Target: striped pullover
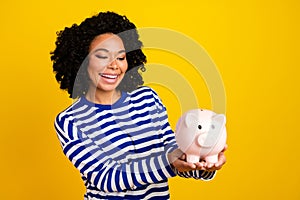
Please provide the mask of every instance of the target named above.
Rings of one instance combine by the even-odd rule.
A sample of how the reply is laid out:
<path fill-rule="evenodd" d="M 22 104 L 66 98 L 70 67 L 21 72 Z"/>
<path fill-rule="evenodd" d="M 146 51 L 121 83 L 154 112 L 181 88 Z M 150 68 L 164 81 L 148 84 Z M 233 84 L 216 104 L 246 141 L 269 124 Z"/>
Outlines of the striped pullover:
<path fill-rule="evenodd" d="M 55 128 L 64 153 L 77 169 L 79 170 L 86 187 L 85 200 L 108 199 L 160 199 L 165 200 L 170 198 L 167 179 L 174 176 L 178 175 L 182 177 L 209 180 L 214 177 L 215 172 L 210 172 L 198 170 L 182 173 L 172 168 L 166 155 L 177 148 L 174 133 L 170 127 L 165 107 L 155 92 L 148 87 L 142 87 L 130 93 L 122 92 L 121 98 L 117 102 L 112 105 L 103 105 L 90 102 L 85 97 L 81 97 L 68 108 L 62 112 L 56 117 L 55 124 Z"/>

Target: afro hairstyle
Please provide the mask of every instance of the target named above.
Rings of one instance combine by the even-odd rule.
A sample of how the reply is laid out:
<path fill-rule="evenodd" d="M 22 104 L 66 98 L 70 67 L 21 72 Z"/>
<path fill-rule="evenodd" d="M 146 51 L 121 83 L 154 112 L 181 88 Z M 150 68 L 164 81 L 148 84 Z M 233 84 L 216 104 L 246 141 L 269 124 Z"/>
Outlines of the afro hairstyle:
<path fill-rule="evenodd" d="M 122 40 L 125 48 L 128 65 L 127 71 L 122 81 L 118 86 L 118 90 L 130 92 L 142 85 L 144 82 L 139 70 L 145 71 L 146 56 L 144 54 L 141 49 L 143 45 L 139 38 L 135 25 L 126 17 L 113 12 L 100 12 L 98 14 L 86 19 L 78 25 L 74 24 L 70 27 L 66 27 L 64 30 L 57 32 L 56 48 L 51 53 L 51 60 L 53 63 L 53 71 L 61 89 L 65 90 L 69 93 L 69 97 L 74 99 L 85 95 L 88 89 L 89 83 L 89 77 L 87 72 L 89 48 L 91 43 L 95 38 L 96 36 L 107 33 L 117 34 Z"/>

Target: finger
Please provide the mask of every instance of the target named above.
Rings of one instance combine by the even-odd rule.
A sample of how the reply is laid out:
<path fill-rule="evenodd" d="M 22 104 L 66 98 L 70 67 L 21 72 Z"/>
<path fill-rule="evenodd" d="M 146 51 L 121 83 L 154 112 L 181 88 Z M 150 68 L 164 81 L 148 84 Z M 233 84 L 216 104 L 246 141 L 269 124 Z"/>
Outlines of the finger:
<path fill-rule="evenodd" d="M 218 161 L 215 165 L 216 168 L 221 168 L 226 162 L 226 158 L 224 154 L 220 154 L 219 156 L 219 160 Z"/>
<path fill-rule="evenodd" d="M 220 152 L 224 152 L 228 149 L 228 145 L 226 143 L 222 151 Z"/>
<path fill-rule="evenodd" d="M 196 169 L 196 165 L 193 163 L 188 162 L 184 161 L 181 161 L 183 167 L 187 169 L 187 170 L 191 170 Z"/>
<path fill-rule="evenodd" d="M 198 170 L 205 170 L 206 168 L 205 167 L 205 163 L 203 162 L 198 162 L 196 163 L 195 163 L 197 171 Z"/>
<path fill-rule="evenodd" d="M 181 172 L 188 171 L 196 169 L 196 165 L 192 163 L 190 163 L 180 160 L 176 160 L 173 164 L 173 165 L 177 170 Z"/>
<path fill-rule="evenodd" d="M 210 168 L 214 167 L 215 164 L 213 163 L 207 163 L 206 168 L 208 169 L 212 169 Z"/>
<path fill-rule="evenodd" d="M 204 167 L 204 163 L 202 162 L 196 162 L 198 163 L 193 163 L 198 167 Z"/>
<path fill-rule="evenodd" d="M 177 159 L 182 159 L 180 158 L 185 155 L 184 154 L 180 149 L 175 149 L 177 150 L 173 151 L 174 154 Z"/>
<path fill-rule="evenodd" d="M 206 167 L 205 167 L 202 169 L 200 170 L 209 171 L 209 172 L 212 171 L 216 171 L 215 167 L 210 168 Z"/>
<path fill-rule="evenodd" d="M 179 158 L 181 160 L 186 160 L 186 154 L 183 153 Z"/>
<path fill-rule="evenodd" d="M 181 158 L 183 154 L 183 152 L 179 149 L 177 149 L 175 150 L 170 153 L 168 153 L 168 159 L 170 163 L 172 163 L 176 160 Z"/>

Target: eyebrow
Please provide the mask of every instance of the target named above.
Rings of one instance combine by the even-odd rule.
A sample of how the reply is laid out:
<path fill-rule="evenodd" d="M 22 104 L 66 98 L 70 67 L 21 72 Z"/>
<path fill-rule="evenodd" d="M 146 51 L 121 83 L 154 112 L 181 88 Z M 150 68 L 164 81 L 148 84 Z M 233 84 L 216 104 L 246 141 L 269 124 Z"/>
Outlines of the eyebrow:
<path fill-rule="evenodd" d="M 107 49 L 103 48 L 99 48 L 97 49 L 93 52 L 103 51 L 108 53 L 110 51 Z M 126 54 L 126 51 L 122 49 L 123 50 L 118 51 L 118 54 L 123 53 L 125 52 Z"/>

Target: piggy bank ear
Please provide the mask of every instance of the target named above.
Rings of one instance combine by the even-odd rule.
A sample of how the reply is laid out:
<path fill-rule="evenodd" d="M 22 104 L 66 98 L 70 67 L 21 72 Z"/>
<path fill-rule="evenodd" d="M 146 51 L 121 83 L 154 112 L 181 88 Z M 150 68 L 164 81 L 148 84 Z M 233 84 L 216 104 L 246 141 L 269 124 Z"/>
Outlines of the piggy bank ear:
<path fill-rule="evenodd" d="M 196 115 L 193 113 L 187 113 L 185 118 L 184 120 L 185 124 L 188 128 L 192 126 L 193 124 L 197 123 L 197 115 Z"/>
<path fill-rule="evenodd" d="M 226 122 L 226 118 L 224 114 L 216 114 L 218 115 L 214 115 L 212 118 L 212 120 L 218 123 L 222 126 L 224 126 Z"/>

